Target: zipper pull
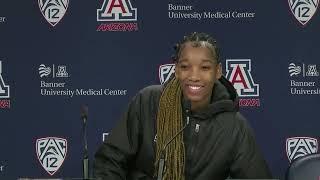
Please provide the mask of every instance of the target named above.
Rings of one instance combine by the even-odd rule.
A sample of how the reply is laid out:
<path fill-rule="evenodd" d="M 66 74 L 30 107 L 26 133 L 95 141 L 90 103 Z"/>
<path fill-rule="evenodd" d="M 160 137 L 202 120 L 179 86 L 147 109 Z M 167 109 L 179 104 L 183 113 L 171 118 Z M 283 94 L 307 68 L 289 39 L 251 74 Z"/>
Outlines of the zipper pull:
<path fill-rule="evenodd" d="M 190 121 L 190 117 L 189 116 L 190 111 L 187 107 L 186 111 L 187 121 L 186 125 L 187 124 L 188 125 Z"/>
<path fill-rule="evenodd" d="M 195 132 L 198 133 L 200 129 L 200 125 L 198 124 L 196 124 L 195 128 Z"/>

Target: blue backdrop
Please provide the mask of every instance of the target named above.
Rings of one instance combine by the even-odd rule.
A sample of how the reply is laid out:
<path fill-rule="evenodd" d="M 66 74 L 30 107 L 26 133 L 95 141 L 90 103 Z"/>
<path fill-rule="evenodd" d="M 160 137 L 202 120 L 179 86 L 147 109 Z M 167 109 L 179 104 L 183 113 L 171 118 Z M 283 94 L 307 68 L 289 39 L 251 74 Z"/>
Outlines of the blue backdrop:
<path fill-rule="evenodd" d="M 256 138 L 275 177 L 282 179 L 291 160 L 310 153 L 318 153 L 319 125 L 320 63 L 318 54 L 320 49 L 320 15 L 317 11 L 319 0 L 258 1 L 234 1 L 168 0 L 164 1 L 110 0 L 33 0 L 17 1 L 1 0 L 0 5 L 0 142 L 0 179 L 9 180 L 21 177 L 81 177 L 81 163 L 83 148 L 80 114 L 80 107 L 84 104 L 89 107 L 88 126 L 89 154 L 92 162 L 94 153 L 102 142 L 103 134 L 109 132 L 125 110 L 130 99 L 143 87 L 153 84 L 159 84 L 159 65 L 171 63 L 170 58 L 173 53 L 173 45 L 189 32 L 206 32 L 214 36 L 221 45 L 224 74 L 233 82 L 239 93 L 241 100 L 241 111 L 249 121 L 255 132 Z M 165 77 L 170 75 L 163 70 L 161 76 Z"/>

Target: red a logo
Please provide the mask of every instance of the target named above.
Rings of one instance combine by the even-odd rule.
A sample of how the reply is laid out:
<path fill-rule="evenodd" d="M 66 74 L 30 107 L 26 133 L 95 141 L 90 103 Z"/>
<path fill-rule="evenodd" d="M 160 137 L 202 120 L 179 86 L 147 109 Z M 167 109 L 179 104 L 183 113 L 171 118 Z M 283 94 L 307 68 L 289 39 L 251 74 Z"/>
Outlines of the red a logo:
<path fill-rule="evenodd" d="M 136 21 L 137 19 L 137 8 L 133 8 L 130 0 L 104 0 L 102 7 L 99 9 L 97 9 L 97 21 Z"/>
<path fill-rule="evenodd" d="M 232 83 L 234 87 L 237 91 L 239 97 L 255 97 L 259 96 L 259 84 L 256 84 L 253 79 L 251 73 L 251 60 L 249 59 L 227 59 L 226 62 L 226 72 L 227 72 L 226 76 L 228 80 Z"/>

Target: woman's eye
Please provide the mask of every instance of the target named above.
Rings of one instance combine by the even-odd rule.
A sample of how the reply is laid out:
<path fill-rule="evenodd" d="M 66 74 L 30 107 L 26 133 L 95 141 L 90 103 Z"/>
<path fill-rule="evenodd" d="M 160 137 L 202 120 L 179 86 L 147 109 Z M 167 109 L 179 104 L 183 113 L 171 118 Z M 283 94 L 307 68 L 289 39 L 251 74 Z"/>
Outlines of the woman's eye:
<path fill-rule="evenodd" d="M 188 65 L 182 65 L 184 64 L 180 65 L 180 68 L 183 69 L 187 69 L 188 67 Z"/>
<path fill-rule="evenodd" d="M 210 68 L 210 66 L 202 66 L 201 68 L 204 70 L 209 70 Z"/>

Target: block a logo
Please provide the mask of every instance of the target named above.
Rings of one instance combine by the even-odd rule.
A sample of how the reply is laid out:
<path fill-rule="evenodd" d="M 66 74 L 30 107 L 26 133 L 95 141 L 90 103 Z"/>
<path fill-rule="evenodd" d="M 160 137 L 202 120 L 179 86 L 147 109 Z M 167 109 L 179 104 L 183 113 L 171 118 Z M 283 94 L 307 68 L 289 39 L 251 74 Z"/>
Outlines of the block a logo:
<path fill-rule="evenodd" d="M 64 16 L 68 8 L 69 0 L 38 0 L 39 7 L 42 14 L 49 24 L 54 27 L 56 25 L 57 25 Z"/>
<path fill-rule="evenodd" d="M 305 25 L 309 22 L 316 12 L 317 8 L 318 8 L 319 0 L 288 0 L 289 6 L 292 13 L 296 19 L 300 24 Z"/>
<path fill-rule="evenodd" d="M 226 77 L 233 85 L 236 90 L 239 97 L 239 106 L 244 107 L 256 107 L 260 106 L 259 91 L 259 84 L 256 84 L 253 79 L 251 73 L 251 59 L 227 59 L 226 62 Z"/>
<path fill-rule="evenodd" d="M 3 78 L 2 73 L 2 61 L 0 61 L 0 99 L 6 98 L 10 98 L 10 90 L 9 92 L 10 88 L 9 85 L 6 85 Z"/>
<path fill-rule="evenodd" d="M 36 144 L 36 152 L 38 159 L 42 166 L 47 172 L 51 176 L 55 174 L 59 169 L 63 163 L 65 159 L 67 152 L 67 140 L 62 138 L 52 137 L 45 137 L 47 138 L 43 138 L 37 139 Z"/>
<path fill-rule="evenodd" d="M 138 23 L 133 21 L 137 21 L 137 8 L 133 8 L 132 3 L 131 5 L 131 0 L 104 0 L 102 5 L 101 8 L 97 9 L 97 21 L 100 22 L 110 22 L 108 23 L 102 23 L 97 27 L 97 31 L 137 31 L 138 29 Z"/>
<path fill-rule="evenodd" d="M 97 21 L 136 21 L 137 19 L 137 8 L 133 8 L 130 0 L 104 0 L 103 4 L 101 8 L 97 10 Z"/>
<path fill-rule="evenodd" d="M 251 60 L 249 59 L 227 59 L 226 62 L 226 77 L 233 85 L 237 91 L 239 97 L 254 97 L 259 96 L 259 84 L 255 84 L 252 77 L 251 72 Z"/>
<path fill-rule="evenodd" d="M 293 138 L 288 138 L 286 141 L 286 148 L 287 156 L 290 162 L 291 162 L 297 158 L 302 157 L 309 154 L 313 154 L 318 152 L 318 144 L 317 139 L 309 137 L 291 137 Z"/>
<path fill-rule="evenodd" d="M 160 83 L 163 84 L 170 79 L 171 76 L 174 75 L 175 71 L 175 64 L 162 64 L 164 65 L 160 65 L 159 70 L 159 75 Z"/>

